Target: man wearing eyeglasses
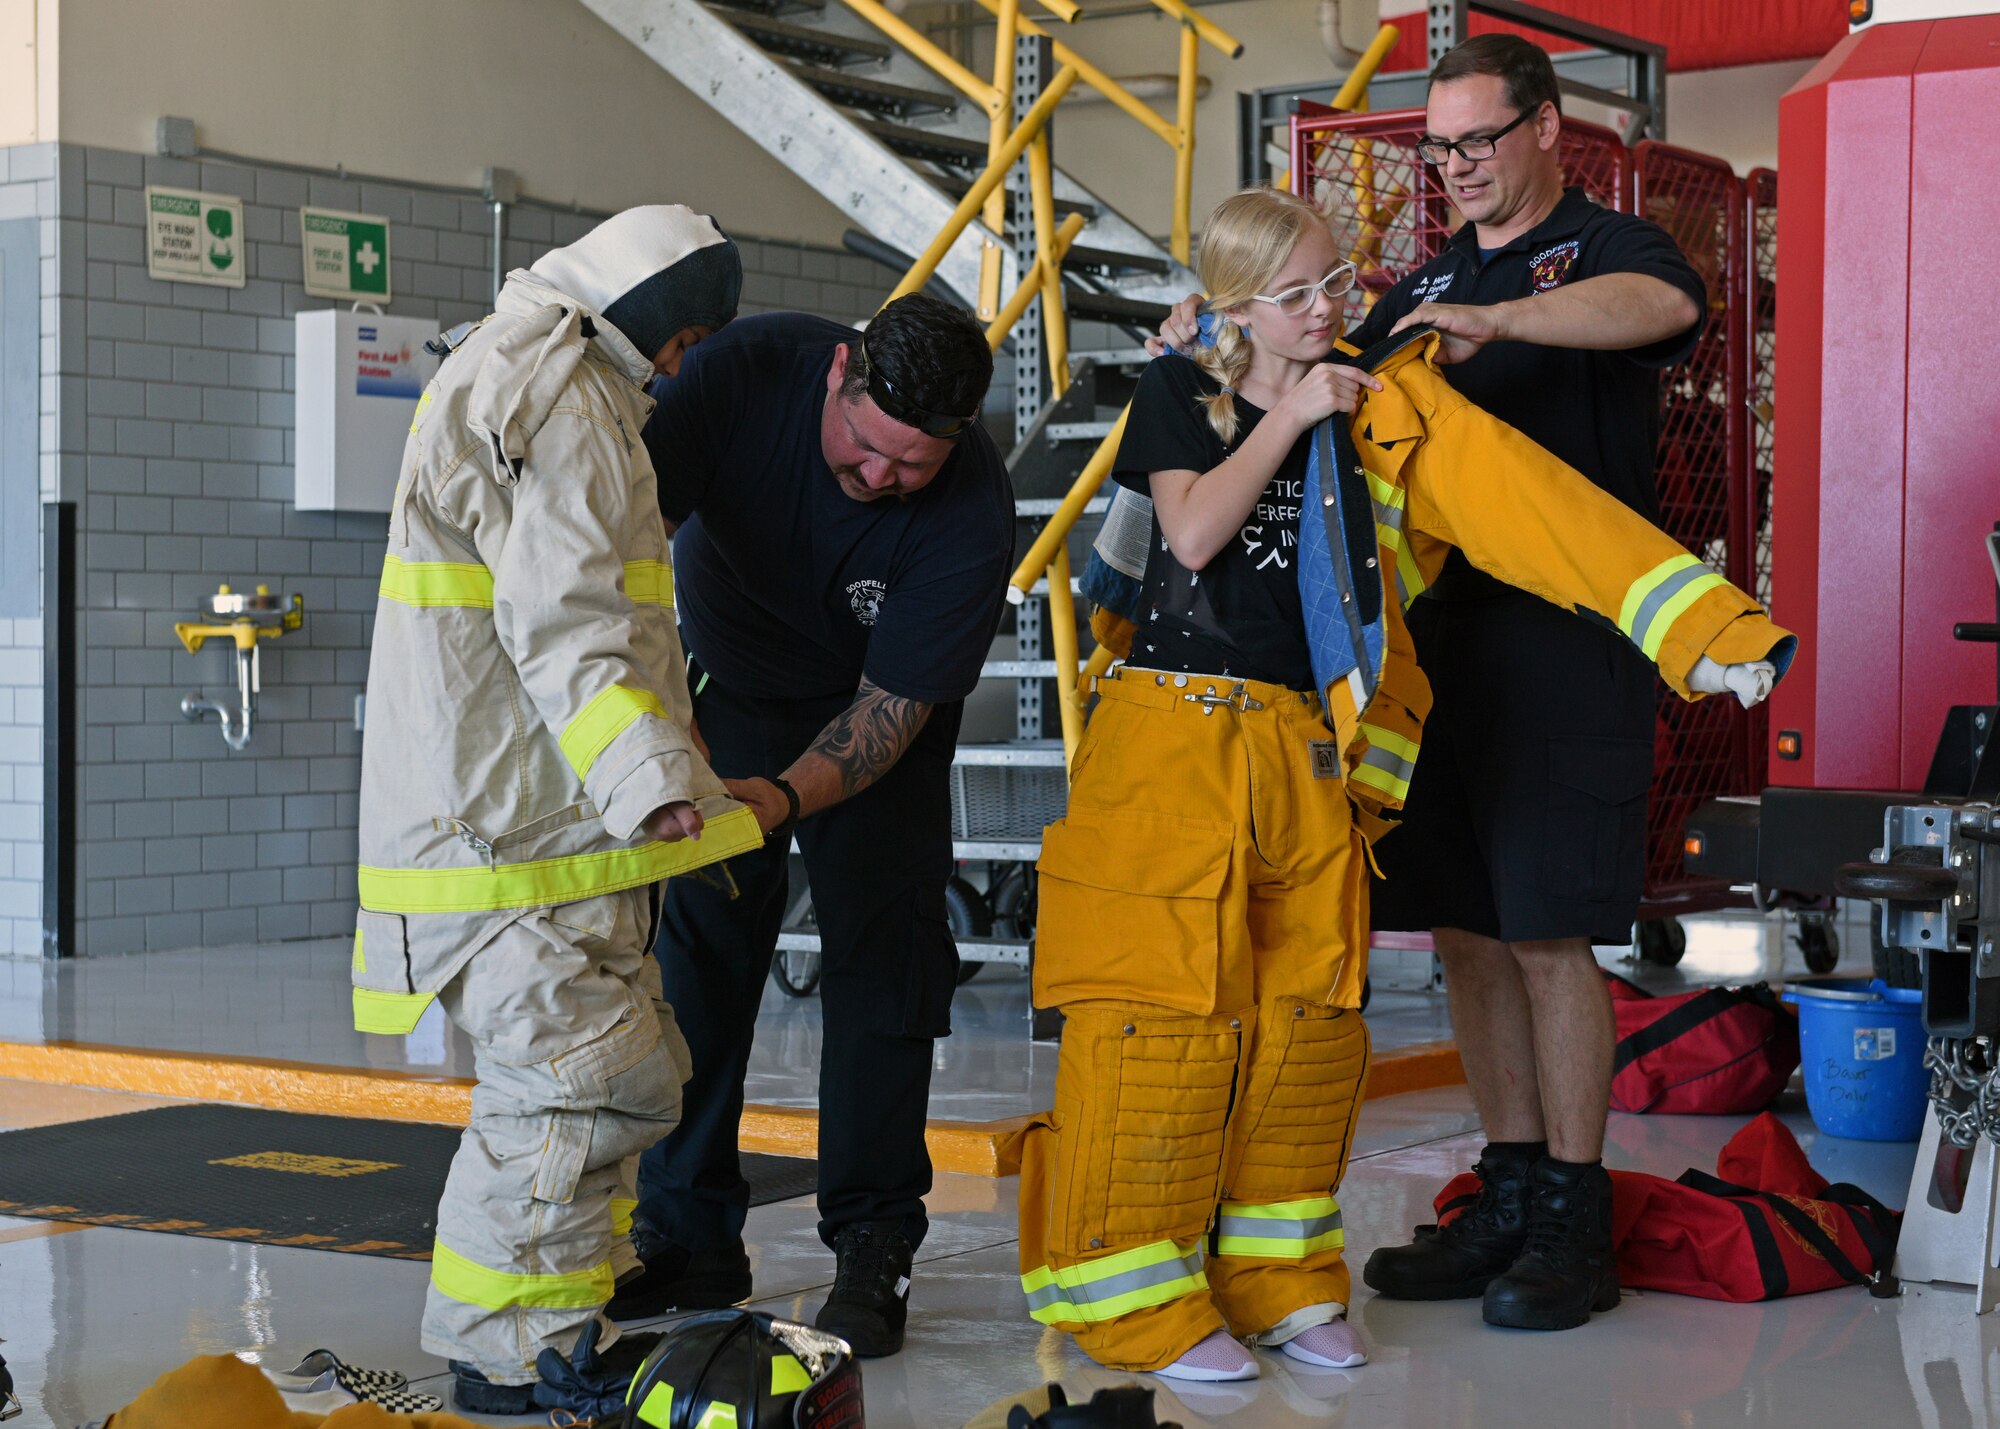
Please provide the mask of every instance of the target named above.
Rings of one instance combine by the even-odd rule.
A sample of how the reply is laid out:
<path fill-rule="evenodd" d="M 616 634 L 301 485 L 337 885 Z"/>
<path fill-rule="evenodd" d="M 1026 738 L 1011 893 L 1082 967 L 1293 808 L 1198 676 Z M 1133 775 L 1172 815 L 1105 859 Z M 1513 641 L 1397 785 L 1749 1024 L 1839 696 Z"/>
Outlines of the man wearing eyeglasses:
<path fill-rule="evenodd" d="M 1609 1233 L 1610 1185 L 1600 1161 L 1616 1032 L 1591 945 L 1628 943 L 1641 892 L 1656 687 L 1647 659 L 1616 632 L 1490 579 L 1454 552 L 1433 588 L 1410 609 L 1409 625 L 1436 696 L 1399 831 L 1380 844 L 1373 927 L 1431 931 L 1445 970 L 1456 1042 L 1489 1141 L 1479 1159 L 1480 1201 L 1451 1225 L 1371 1255 L 1362 1278 L 1381 1295 L 1403 1299 L 1481 1298 L 1488 1323 L 1541 1330 L 1575 1327 L 1619 1300 Z M 1438 256 L 1395 284 L 1347 339 L 1363 349 L 1419 322 L 1441 330 L 1450 383 L 1657 524 L 1658 373 L 1690 352 L 1707 309 L 1704 285 L 1665 231 L 1642 219 L 1600 208 L 1562 180 L 1559 95 L 1548 55 L 1517 35 L 1476 36 L 1449 52 L 1432 72 L 1421 153 L 1465 221 Z M 1170 343 L 1193 324 L 1184 304 L 1161 334 Z"/>
<path fill-rule="evenodd" d="M 667 883 L 657 952 L 666 992 L 689 1043 L 692 1070 L 679 1127 L 643 1158 L 632 1237 L 646 1269 L 613 1299 L 614 1319 L 733 1304 L 753 1293 L 742 1233 L 748 1202 L 736 1141 L 753 1030 L 788 898 L 787 853 L 795 836 L 809 877 L 822 945 L 818 1231 L 837 1256 L 836 1283 L 816 1322 L 867 1356 L 896 1353 L 903 1341 L 913 1251 L 924 1238 L 931 1168 L 923 1136 L 934 1039 L 946 1035 L 958 961 L 944 909 L 951 864 L 949 774 L 964 700 L 976 683 L 998 622 L 1013 540 L 1013 494 L 1001 454 L 977 421 L 993 368 L 982 328 L 961 309 L 915 294 L 889 304 L 861 331 L 794 312 L 740 318 L 693 350 L 675 379 L 655 385 L 658 404 L 644 431 L 674 545 L 676 599 L 698 727 L 730 792 L 754 808 L 768 836 L 764 849 L 729 860 L 719 878 Z"/>

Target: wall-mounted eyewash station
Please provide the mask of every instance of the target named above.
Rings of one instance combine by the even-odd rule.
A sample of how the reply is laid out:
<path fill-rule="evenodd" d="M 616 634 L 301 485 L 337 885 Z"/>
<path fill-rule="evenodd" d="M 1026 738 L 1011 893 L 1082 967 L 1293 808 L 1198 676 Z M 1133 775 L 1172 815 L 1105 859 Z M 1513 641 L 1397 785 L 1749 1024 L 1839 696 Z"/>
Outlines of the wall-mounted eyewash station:
<path fill-rule="evenodd" d="M 238 593 L 225 583 L 199 603 L 203 621 L 174 624 L 175 633 L 190 653 L 197 653 L 208 639 L 228 640 L 234 645 L 238 700 L 236 709 L 194 691 L 183 697 L 180 708 L 185 718 L 195 722 L 212 714 L 219 718 L 223 739 L 231 750 L 241 751 L 251 739 L 256 698 L 261 690 L 261 643 L 302 628 L 304 597 L 294 593 L 289 599 L 271 593 L 268 586 L 258 585 L 253 593 Z"/>

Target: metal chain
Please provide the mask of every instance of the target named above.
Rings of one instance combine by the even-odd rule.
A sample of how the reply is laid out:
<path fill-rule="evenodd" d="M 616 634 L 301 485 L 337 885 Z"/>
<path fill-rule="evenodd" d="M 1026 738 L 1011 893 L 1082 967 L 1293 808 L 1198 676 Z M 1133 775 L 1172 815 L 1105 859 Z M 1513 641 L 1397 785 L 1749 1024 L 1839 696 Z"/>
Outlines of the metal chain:
<path fill-rule="evenodd" d="M 1980 1037 L 1961 1039 L 1935 1037 L 1928 1040 L 1924 1061 L 1931 1072 L 1930 1097 L 1938 1118 L 1942 1138 L 1961 1148 L 1971 1148 L 1982 1135 L 2000 1144 L 2000 1058 L 1991 1039 Z"/>

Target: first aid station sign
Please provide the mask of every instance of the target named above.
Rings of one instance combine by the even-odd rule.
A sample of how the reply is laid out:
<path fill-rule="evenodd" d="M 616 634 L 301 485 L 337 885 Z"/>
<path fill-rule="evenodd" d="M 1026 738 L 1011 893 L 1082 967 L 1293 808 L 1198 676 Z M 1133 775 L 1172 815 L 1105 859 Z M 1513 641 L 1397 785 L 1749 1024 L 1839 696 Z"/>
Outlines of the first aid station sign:
<path fill-rule="evenodd" d="M 309 294 L 334 300 L 386 303 L 391 299 L 389 252 L 389 222 L 387 218 L 306 207 L 301 210 L 304 287 Z"/>
<path fill-rule="evenodd" d="M 150 186 L 145 189 L 147 217 L 148 275 L 154 279 L 236 287 L 246 286 L 246 264 L 242 199 L 233 196 Z"/>

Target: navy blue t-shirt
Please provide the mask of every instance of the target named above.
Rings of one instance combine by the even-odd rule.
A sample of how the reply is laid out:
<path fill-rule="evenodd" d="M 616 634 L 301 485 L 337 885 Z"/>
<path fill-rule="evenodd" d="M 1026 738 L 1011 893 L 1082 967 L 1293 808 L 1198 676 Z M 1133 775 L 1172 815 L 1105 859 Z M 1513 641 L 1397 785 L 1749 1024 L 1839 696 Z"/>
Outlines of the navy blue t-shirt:
<path fill-rule="evenodd" d="M 852 693 L 863 677 L 895 696 L 936 704 L 962 699 L 973 690 L 997 626 L 1013 545 L 1013 494 L 1002 456 L 982 429 L 970 431 L 931 482 L 909 498 L 860 502 L 843 493 L 823 455 L 819 426 L 835 347 L 858 339 L 853 328 L 794 312 L 739 318 L 689 352 L 676 379 L 656 379 L 651 392 L 659 404 L 644 430 L 666 519 L 679 525 L 674 541 L 676 605 L 685 645 L 705 669 L 730 690 L 759 698 L 810 698 Z"/>
<path fill-rule="evenodd" d="M 1660 371 L 1686 358 L 1700 337 L 1702 320 L 1681 333 L 1628 351 L 1581 350 L 1508 341 L 1488 343 L 1468 361 L 1440 368 L 1447 382 L 1468 399 L 1532 439 L 1652 522 L 1662 519 L 1654 472 L 1660 420 Z M 1647 219 L 1602 208 L 1572 186 L 1540 225 L 1490 253 L 1478 246 L 1474 224 L 1461 225 L 1440 254 L 1406 276 L 1378 301 L 1346 340 L 1364 351 L 1387 336 L 1394 323 L 1424 301 L 1481 306 L 1525 297 L 1604 274 L 1630 272 L 1656 277 L 1685 292 L 1705 315 L 1708 309 L 1705 283 L 1668 234 Z M 1492 594 L 1503 587 L 1472 569 L 1461 553 L 1453 550 L 1434 593 Z"/>

